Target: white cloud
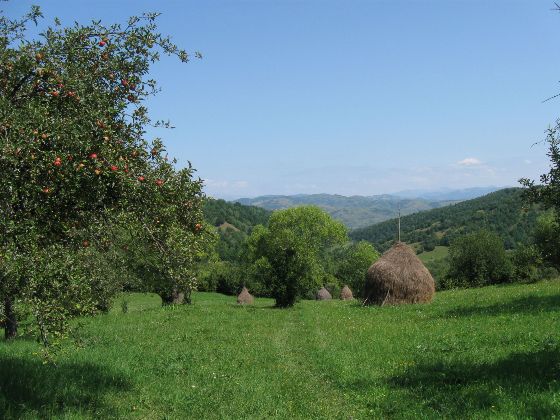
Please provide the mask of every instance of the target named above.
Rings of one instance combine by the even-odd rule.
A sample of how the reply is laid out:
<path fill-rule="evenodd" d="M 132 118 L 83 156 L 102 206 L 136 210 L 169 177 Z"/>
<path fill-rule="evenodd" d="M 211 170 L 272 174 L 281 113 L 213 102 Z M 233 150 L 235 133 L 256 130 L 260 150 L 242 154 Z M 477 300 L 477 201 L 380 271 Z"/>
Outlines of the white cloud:
<path fill-rule="evenodd" d="M 482 163 L 479 159 L 470 157 L 471 158 L 466 158 L 456 163 L 459 165 L 462 166 L 472 166 L 481 165 Z"/>

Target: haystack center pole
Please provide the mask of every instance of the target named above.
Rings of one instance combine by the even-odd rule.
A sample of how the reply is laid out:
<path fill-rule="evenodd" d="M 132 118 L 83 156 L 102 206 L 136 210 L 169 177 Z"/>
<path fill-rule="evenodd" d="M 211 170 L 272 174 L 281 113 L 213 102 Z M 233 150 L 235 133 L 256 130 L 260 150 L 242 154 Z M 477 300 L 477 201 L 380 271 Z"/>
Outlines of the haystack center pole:
<path fill-rule="evenodd" d="M 398 216 L 398 242 L 402 241 L 401 240 L 401 214 L 400 205 L 399 203 Z"/>

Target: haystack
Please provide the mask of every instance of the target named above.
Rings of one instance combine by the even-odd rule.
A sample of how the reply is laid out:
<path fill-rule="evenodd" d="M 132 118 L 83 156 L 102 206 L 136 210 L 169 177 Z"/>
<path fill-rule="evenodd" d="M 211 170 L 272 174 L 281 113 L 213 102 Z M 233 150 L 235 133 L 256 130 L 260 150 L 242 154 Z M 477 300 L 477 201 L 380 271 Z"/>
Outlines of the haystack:
<path fill-rule="evenodd" d="M 255 298 L 251 295 L 246 287 L 243 287 L 242 291 L 240 293 L 237 297 L 237 303 L 242 305 L 246 304 L 251 305 L 249 304 L 253 304 Z"/>
<path fill-rule="evenodd" d="M 365 304 L 372 305 L 418 303 L 431 301 L 435 291 L 435 283 L 430 273 L 416 255 L 413 249 L 402 242 L 398 242 L 370 267 L 367 273 L 365 288 Z"/>
<path fill-rule="evenodd" d="M 353 298 L 353 294 L 350 288 L 346 285 L 345 285 L 341 291 L 340 294 L 340 299 L 343 300 L 352 300 Z"/>
<path fill-rule="evenodd" d="M 329 291 L 324 287 L 322 287 L 316 294 L 316 300 L 331 300 L 332 298 L 332 297 Z"/>

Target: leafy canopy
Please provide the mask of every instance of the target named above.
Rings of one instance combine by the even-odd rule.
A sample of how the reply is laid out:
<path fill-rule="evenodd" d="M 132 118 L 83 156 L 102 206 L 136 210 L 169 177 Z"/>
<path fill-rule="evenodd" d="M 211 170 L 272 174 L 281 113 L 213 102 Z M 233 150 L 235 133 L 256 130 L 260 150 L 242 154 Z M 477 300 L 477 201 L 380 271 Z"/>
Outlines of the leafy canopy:
<path fill-rule="evenodd" d="M 274 212 L 270 218 L 268 229 L 262 226 L 254 229 L 248 241 L 249 254 L 256 265 L 255 270 L 261 272 L 267 268 L 267 282 L 272 294 L 278 307 L 292 306 L 296 299 L 317 288 L 326 274 L 324 267 L 327 259 L 329 250 L 334 246 L 341 245 L 347 241 L 347 231 L 343 224 L 332 219 L 328 214 L 317 207 L 309 206 L 303 206 Z"/>
<path fill-rule="evenodd" d="M 133 228 L 137 239 L 159 255 L 159 272 L 163 281 L 155 288 L 165 296 L 191 290 L 194 285 L 192 264 L 203 246 L 202 203 L 202 181 L 194 178 L 193 167 L 175 170 L 175 161 L 169 160 L 161 140 L 146 141 L 147 125 L 168 126 L 166 122 L 150 120 L 145 100 L 158 91 L 157 83 L 149 77 L 150 65 L 160 59 L 160 54 L 175 55 L 184 63 L 191 57 L 156 30 L 157 13 L 133 17 L 124 25 L 105 26 L 100 22 L 63 28 L 58 20 L 35 38 L 27 38 L 28 26 L 39 21 L 42 16 L 39 8 L 33 7 L 27 15 L 17 21 L 0 14 L 0 177 L 2 184 L 0 191 L 0 295 L 4 302 L 4 316 L 13 320 L 12 307 L 15 300 L 24 300 L 31 305 L 41 330 L 60 330 L 68 314 L 92 311 L 98 298 L 93 291 L 109 287 L 92 276 L 97 271 L 78 263 L 86 247 L 110 247 L 116 226 Z M 76 285 L 79 290 L 70 297 L 66 292 Z"/>

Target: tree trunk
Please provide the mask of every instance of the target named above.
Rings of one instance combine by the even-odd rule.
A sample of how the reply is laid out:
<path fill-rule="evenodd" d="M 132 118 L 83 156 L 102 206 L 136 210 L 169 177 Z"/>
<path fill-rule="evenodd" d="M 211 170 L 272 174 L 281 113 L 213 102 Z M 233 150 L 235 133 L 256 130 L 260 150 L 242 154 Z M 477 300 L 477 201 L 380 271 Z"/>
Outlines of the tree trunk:
<path fill-rule="evenodd" d="M 180 304 L 184 303 L 185 298 L 185 294 L 184 293 L 179 291 L 177 287 L 174 287 L 172 292 L 171 295 L 160 296 L 162 297 L 162 303 L 165 305 L 173 305 Z"/>
<path fill-rule="evenodd" d="M 17 333 L 17 329 L 18 325 L 15 312 L 14 311 L 12 298 L 6 297 L 4 300 L 4 309 L 5 321 L 4 325 L 5 333 L 5 339 L 11 339 L 16 337 Z"/>

